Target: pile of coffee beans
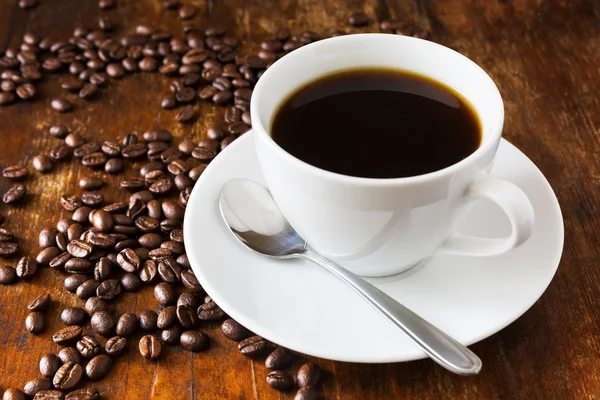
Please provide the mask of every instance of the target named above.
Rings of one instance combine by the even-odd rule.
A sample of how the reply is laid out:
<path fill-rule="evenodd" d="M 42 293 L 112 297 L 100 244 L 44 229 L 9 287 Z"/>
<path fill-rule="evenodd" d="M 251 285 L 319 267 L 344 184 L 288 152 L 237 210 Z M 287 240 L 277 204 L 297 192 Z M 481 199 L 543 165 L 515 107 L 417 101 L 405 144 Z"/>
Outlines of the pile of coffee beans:
<path fill-rule="evenodd" d="M 198 116 L 192 104 L 205 100 L 225 109 L 221 121 L 207 130 L 205 139 L 195 142 L 186 137 L 177 143 L 168 130 L 158 129 L 129 133 L 118 139 L 100 142 L 61 124 L 49 126 L 46 133 L 57 142 L 51 150 L 32 159 L 33 169 L 48 174 L 60 162 L 78 162 L 89 170 L 79 181 L 81 196 L 66 193 L 57 201 L 68 215 L 59 220 L 55 227 L 46 227 L 39 232 L 39 253 L 34 257 L 22 256 L 16 266 L 0 266 L 0 286 L 33 277 L 39 268 L 51 268 L 66 274 L 63 287 L 79 299 L 80 306 L 71 305 L 60 310 L 60 319 L 66 326 L 52 335 L 53 342 L 63 347 L 57 354 L 49 353 L 40 357 L 39 368 L 41 376 L 26 383 L 22 391 L 13 387 L 5 391 L 3 399 L 100 399 L 97 389 L 75 389 L 85 380 L 96 381 L 107 375 L 117 357 L 125 352 L 137 332 L 143 334 L 136 344 L 140 355 L 148 361 L 157 361 L 164 351 L 163 345 L 179 345 L 191 352 L 205 351 L 210 345 L 210 323 L 220 322 L 222 335 L 237 343 L 239 353 L 253 359 L 265 359 L 267 385 L 284 392 L 297 387 L 296 400 L 316 400 L 321 369 L 314 363 L 304 364 L 294 376 L 289 370 L 296 358 L 295 354 L 254 334 L 232 319 L 207 295 L 192 270 L 184 246 L 182 224 L 191 190 L 210 161 L 221 151 L 252 127 L 249 106 L 253 87 L 267 68 L 282 55 L 322 38 L 309 30 L 296 35 L 284 27 L 270 39 L 262 41 L 257 55 L 238 52 L 239 41 L 220 26 L 208 26 L 203 29 L 184 23 L 182 36 L 145 24 L 134 26 L 133 32 L 118 36 L 109 16 L 101 15 L 94 30 L 78 26 L 70 38 L 58 39 L 26 33 L 19 48 L 0 53 L 0 106 L 36 99 L 35 84 L 50 73 L 62 73 L 61 87 L 85 100 L 97 96 L 102 89 L 129 74 L 141 72 L 156 72 L 170 78 L 169 91 L 157 105 L 164 109 L 180 109 L 173 115 L 178 123 L 192 123 Z M 158 306 L 136 315 L 130 312 L 116 316 L 110 303 L 121 300 L 124 292 L 136 292 L 151 286 Z M 25 164 L 5 166 L 1 176 L 14 182 L 1 198 L 8 205 L 26 200 L 29 172 Z M 49 293 L 42 293 L 30 302 L 24 328 L 33 335 L 45 330 L 45 313 L 51 301 Z M 100 170 L 120 176 L 141 164 L 138 179 L 121 179 L 119 186 L 124 196 L 120 201 L 107 203 L 101 190 L 108 184 L 93 173 Z M 407 26 L 398 20 L 386 20 L 379 23 L 381 32 L 425 36 L 425 30 Z M 16 235 L 0 227 L 0 257 L 9 258 L 19 253 Z M 176 0 L 163 0 L 163 8 L 176 12 L 179 19 L 188 20 L 196 16 L 196 8 Z M 75 107 L 65 97 L 50 99 L 49 106 L 59 113 L 71 112 Z M 373 19 L 360 11 L 348 16 L 348 23 L 355 27 L 370 25 Z M 99 0 L 99 10 L 117 7 L 117 0 Z M 29 8 L 37 5 L 37 0 L 17 0 L 20 8 Z M 335 31 L 334 36 L 347 32 Z"/>

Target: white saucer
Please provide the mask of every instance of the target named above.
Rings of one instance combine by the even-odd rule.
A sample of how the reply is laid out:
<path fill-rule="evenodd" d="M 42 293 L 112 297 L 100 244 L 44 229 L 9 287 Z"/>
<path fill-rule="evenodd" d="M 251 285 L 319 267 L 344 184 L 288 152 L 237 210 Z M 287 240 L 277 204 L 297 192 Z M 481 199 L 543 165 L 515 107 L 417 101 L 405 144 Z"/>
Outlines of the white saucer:
<path fill-rule="evenodd" d="M 299 352 L 327 359 L 352 362 L 396 362 L 423 358 L 425 354 L 401 332 L 381 316 L 349 288 L 318 266 L 300 260 L 276 261 L 254 254 L 239 243 L 227 229 L 219 214 L 218 199 L 222 184 L 233 178 L 247 178 L 264 184 L 250 132 L 233 143 L 209 165 L 196 184 L 188 203 L 184 225 L 185 247 L 194 272 L 208 293 L 226 313 L 254 332 L 278 344 Z M 500 146 L 492 175 L 508 179 L 521 187 L 532 201 L 537 216 L 534 231 L 527 243 L 508 253 L 494 258 L 475 258 L 452 256 L 434 256 L 424 265 L 392 278 L 370 280 L 381 289 L 464 344 L 469 345 L 498 332 L 527 311 L 544 292 L 556 272 L 563 248 L 563 221 L 556 197 L 543 175 L 527 157 L 504 139 Z M 466 233 L 494 236 L 504 235 L 509 227 L 505 217 L 496 206 L 482 201 L 476 204 L 460 231 Z"/>

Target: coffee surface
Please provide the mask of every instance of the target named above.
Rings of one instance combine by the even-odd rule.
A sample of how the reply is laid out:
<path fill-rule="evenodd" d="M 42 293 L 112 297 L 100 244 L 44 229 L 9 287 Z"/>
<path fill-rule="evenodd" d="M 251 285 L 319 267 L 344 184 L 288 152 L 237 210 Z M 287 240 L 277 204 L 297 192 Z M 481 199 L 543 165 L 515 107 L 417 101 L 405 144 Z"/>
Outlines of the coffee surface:
<path fill-rule="evenodd" d="M 479 119 L 469 102 L 460 94 L 443 84 L 432 79 L 404 71 L 389 69 L 365 68 L 340 72 L 320 78 L 303 86 L 290 95 L 280 106 L 273 121 L 271 132 L 273 139 L 285 150 L 297 158 L 319 168 L 344 175 L 371 178 L 397 178 L 421 175 L 442 169 L 458 162 L 473 153 L 479 146 L 481 139 L 481 127 Z"/>

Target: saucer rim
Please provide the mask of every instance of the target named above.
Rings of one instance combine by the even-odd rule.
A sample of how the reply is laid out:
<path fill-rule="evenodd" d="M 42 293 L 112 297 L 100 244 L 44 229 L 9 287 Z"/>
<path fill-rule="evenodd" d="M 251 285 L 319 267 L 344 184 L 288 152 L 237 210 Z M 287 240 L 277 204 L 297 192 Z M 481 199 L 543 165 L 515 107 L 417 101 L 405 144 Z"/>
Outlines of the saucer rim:
<path fill-rule="evenodd" d="M 372 358 L 351 356 L 347 357 L 342 354 L 332 354 L 310 345 L 303 345 L 296 340 L 289 346 L 290 342 L 276 333 L 242 314 L 237 312 L 235 307 L 220 295 L 218 290 L 213 287 L 197 265 L 198 256 L 191 240 L 193 229 L 190 222 L 191 218 L 185 217 L 184 222 L 184 240 L 192 270 L 201 282 L 204 289 L 227 314 L 252 332 L 272 342 L 298 352 L 311 356 L 335 361 L 359 363 L 384 363 L 403 362 L 427 358 L 426 354 L 421 350 L 417 348 L 410 352 L 404 352 L 401 358 L 396 354 L 385 357 Z M 555 235 L 558 244 L 555 249 L 556 253 L 551 258 L 553 267 L 548 272 L 547 283 L 537 291 L 531 304 L 522 305 L 512 316 L 501 321 L 492 328 L 484 331 L 466 341 L 460 341 L 464 345 L 469 346 L 489 337 L 510 325 L 528 311 L 543 295 L 552 281 L 560 264 L 564 247 L 564 221 L 557 197 L 548 181 L 544 175 L 529 157 L 506 139 L 502 138 L 501 142 L 511 147 L 528 160 L 534 169 L 531 173 L 537 172 L 544 185 L 544 197 L 549 198 L 556 222 L 560 229 Z M 206 168 L 199 181 L 212 174 L 212 170 L 218 168 L 223 161 L 222 153 L 228 153 L 227 148 Z M 246 141 L 251 141 L 253 132 L 249 131 L 240 138 L 228 146 L 232 150 L 244 145 Z M 201 196 L 198 183 L 197 183 L 189 198 L 188 207 L 196 203 L 196 198 Z M 235 243 L 232 235 L 231 244 Z"/>

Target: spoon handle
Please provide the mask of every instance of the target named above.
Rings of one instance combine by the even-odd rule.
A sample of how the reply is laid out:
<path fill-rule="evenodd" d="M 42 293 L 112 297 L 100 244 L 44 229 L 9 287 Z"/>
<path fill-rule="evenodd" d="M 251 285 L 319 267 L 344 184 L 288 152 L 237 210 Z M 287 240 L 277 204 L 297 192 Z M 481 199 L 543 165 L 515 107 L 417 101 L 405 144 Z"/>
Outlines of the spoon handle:
<path fill-rule="evenodd" d="M 464 375 L 474 375 L 480 372 L 482 363 L 478 356 L 467 348 L 371 284 L 332 261 L 322 256 L 308 246 L 305 253 L 301 253 L 304 257 L 320 265 L 339 278 L 355 290 L 358 294 L 407 335 L 430 357 L 441 366 L 457 374 Z"/>

